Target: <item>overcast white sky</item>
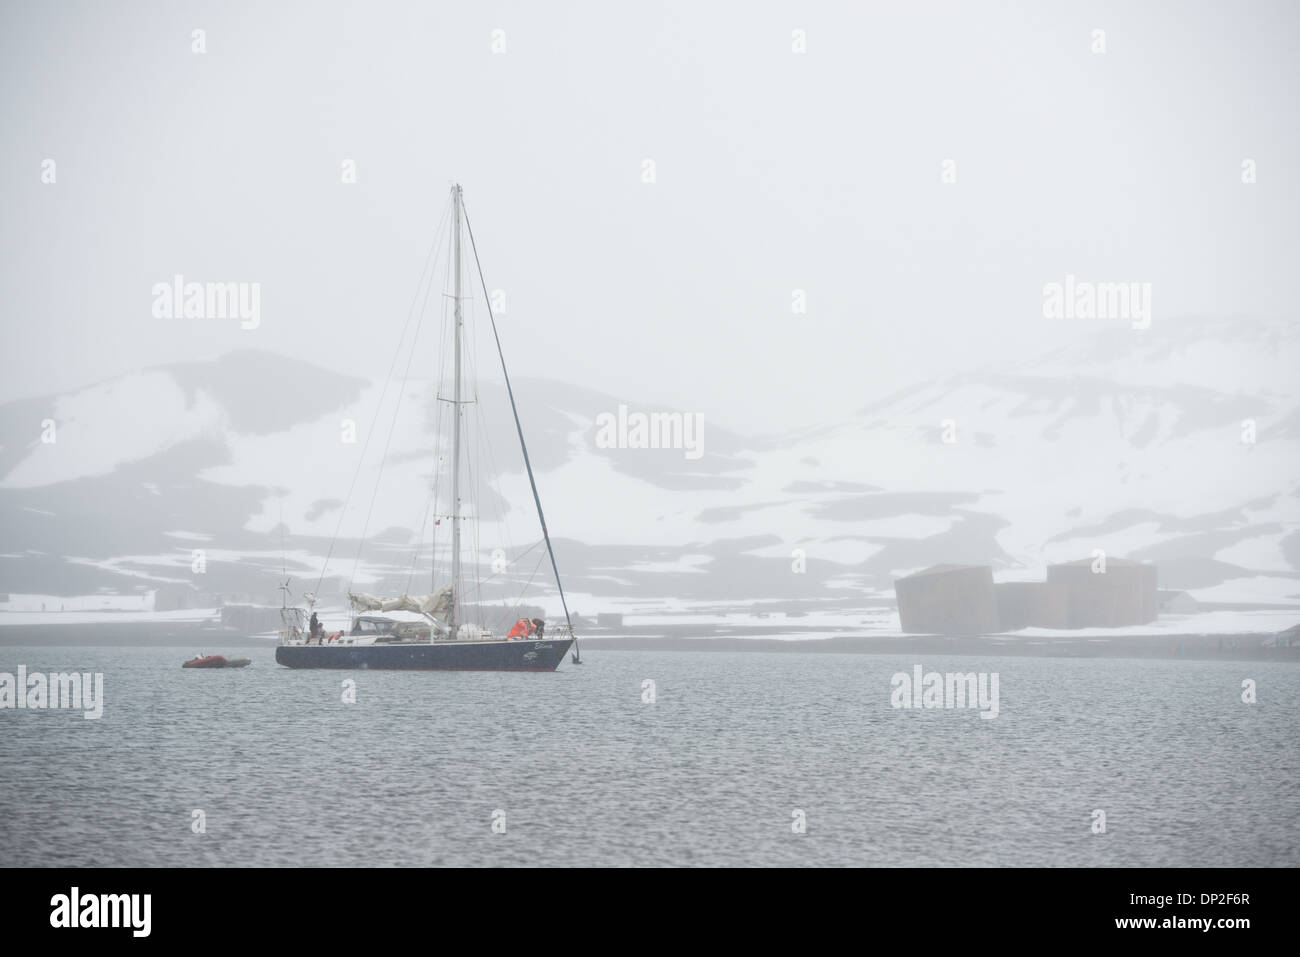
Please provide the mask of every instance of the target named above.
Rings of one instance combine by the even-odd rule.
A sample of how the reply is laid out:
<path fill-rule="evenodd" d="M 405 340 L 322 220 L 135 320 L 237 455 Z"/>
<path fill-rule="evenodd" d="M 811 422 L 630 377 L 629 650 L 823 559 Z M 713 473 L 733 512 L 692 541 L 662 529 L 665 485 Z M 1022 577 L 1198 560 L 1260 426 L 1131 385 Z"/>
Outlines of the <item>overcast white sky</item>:
<path fill-rule="evenodd" d="M 1296 319 L 1300 251 L 1298 5 L 1289 2 L 1043 3 L 75 3 L 0 3 L 0 400 L 64 390 L 152 364 L 214 356 L 234 348 L 265 348 L 374 378 L 385 373 L 452 180 L 462 181 L 490 284 L 508 291 L 502 333 L 512 366 L 641 401 L 676 405 L 737 429 L 765 431 L 832 419 L 892 388 L 1005 355 L 1032 355 L 1097 327 L 1042 318 L 1042 283 L 1065 278 L 1151 281 L 1156 324 L 1190 314 Z M 179 273 L 194 280 L 262 283 L 262 326 L 154 319 L 150 287 Z M 807 289 L 808 315 L 790 314 L 793 288 Z M 1241 185 L 1242 159 L 1258 161 L 1258 184 Z M 358 162 L 359 184 L 339 183 L 344 159 Z M 940 183 L 941 161 L 956 160 L 958 183 Z M 207 53 L 191 53 L 191 30 L 206 30 Z M 791 53 L 793 29 L 807 31 L 807 54 Z M 41 183 L 41 162 L 57 161 L 57 183 Z M 1107 53 L 1091 53 L 1093 29 L 1105 29 Z M 645 158 L 656 161 L 657 183 L 640 181 Z M 506 53 L 492 54 L 492 30 L 505 31 Z"/>

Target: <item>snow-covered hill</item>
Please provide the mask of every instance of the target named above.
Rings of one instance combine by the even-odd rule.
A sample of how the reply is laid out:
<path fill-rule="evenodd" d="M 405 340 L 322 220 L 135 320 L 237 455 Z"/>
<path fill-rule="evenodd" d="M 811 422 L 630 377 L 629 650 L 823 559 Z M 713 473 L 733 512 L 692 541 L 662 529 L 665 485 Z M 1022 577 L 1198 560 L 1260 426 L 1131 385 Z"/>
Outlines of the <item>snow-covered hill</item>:
<path fill-rule="evenodd" d="M 520 378 L 515 392 L 566 585 L 581 605 L 725 606 L 776 600 L 856 607 L 889 593 L 893 576 L 940 561 L 991 562 L 1004 578 L 1038 577 L 1046 563 L 1090 555 L 1094 549 L 1158 563 L 1162 587 L 1189 589 L 1206 601 L 1291 602 L 1300 598 L 1300 403 L 1294 380 L 1300 365 L 1300 339 L 1293 328 L 1245 321 L 1186 321 L 1120 334 L 1105 329 L 1085 344 L 1022 365 L 984 368 L 906 389 L 815 427 L 779 436 L 739 436 L 704 422 L 702 457 L 678 449 L 605 448 L 597 439 L 597 417 L 619 407 L 652 412 L 633 395 L 609 396 L 550 379 Z M 194 582 L 194 549 L 204 550 L 203 590 L 271 597 L 282 563 L 301 578 L 314 579 L 336 534 L 328 575 L 399 586 L 427 576 L 427 514 L 431 481 L 445 480 L 432 381 L 373 383 L 265 353 L 238 351 L 213 362 L 154 368 L 67 394 L 0 405 L 0 592 L 70 595 L 141 592 L 164 582 Z M 486 563 L 497 547 L 513 557 L 540 537 L 503 388 L 484 383 L 472 411 L 470 454 L 482 523 L 477 548 Z"/>

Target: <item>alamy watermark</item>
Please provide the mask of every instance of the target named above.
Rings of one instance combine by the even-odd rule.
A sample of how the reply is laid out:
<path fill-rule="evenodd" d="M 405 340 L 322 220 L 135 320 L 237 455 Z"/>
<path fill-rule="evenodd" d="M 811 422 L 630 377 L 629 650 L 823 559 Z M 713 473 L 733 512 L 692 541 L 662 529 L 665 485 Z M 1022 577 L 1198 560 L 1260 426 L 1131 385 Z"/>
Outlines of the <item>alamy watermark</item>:
<path fill-rule="evenodd" d="M 136 938 L 149 937 L 151 930 L 151 894 L 82 894 L 77 886 L 73 886 L 69 894 L 56 894 L 51 899 L 50 926 L 56 928 L 129 928 Z"/>
<path fill-rule="evenodd" d="M 602 449 L 684 449 L 686 460 L 699 460 L 703 455 L 703 413 L 661 412 L 629 412 L 627 404 L 619 404 L 617 413 L 603 412 L 596 417 L 596 445 Z"/>
<path fill-rule="evenodd" d="M 1130 321 L 1133 329 L 1147 329 L 1151 323 L 1151 282 L 1097 282 L 1077 279 L 1073 274 L 1067 274 L 1064 282 L 1048 282 L 1043 285 L 1043 316 L 1048 319 L 1121 320 Z"/>
<path fill-rule="evenodd" d="M 104 705 L 104 673 L 28 673 L 26 666 L 20 665 L 16 674 L 0 671 L 0 709 L 27 709 L 34 710 L 57 709 L 82 710 L 84 719 L 98 719 L 102 717 Z"/>
<path fill-rule="evenodd" d="M 235 319 L 240 321 L 241 329 L 258 329 L 261 319 L 260 312 L 261 282 L 186 282 L 182 275 L 176 274 L 172 281 L 155 283 L 150 291 L 153 297 L 152 313 L 155 318 L 172 319 L 176 318 L 197 319 Z"/>
<path fill-rule="evenodd" d="M 913 673 L 898 672 L 891 677 L 891 706 L 897 709 L 925 708 L 930 709 L 978 708 L 982 719 L 996 718 L 999 713 L 999 673 L 950 673 L 924 672 L 920 664 L 914 666 Z"/>

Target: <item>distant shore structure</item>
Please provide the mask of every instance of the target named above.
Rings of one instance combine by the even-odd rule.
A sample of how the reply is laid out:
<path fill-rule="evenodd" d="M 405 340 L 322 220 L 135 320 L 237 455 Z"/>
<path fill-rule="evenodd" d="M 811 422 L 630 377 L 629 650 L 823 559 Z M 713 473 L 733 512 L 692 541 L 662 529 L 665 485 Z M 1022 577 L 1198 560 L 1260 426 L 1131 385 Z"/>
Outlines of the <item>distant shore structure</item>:
<path fill-rule="evenodd" d="M 1147 624 L 1157 619 L 1159 610 L 1156 566 L 1119 558 L 1111 558 L 1106 561 L 1104 573 L 1095 572 L 1095 562 L 1089 558 L 1047 567 L 1047 584 L 1063 585 L 1069 592 L 1069 628 L 1116 627 Z"/>
<path fill-rule="evenodd" d="M 1201 608 L 1201 604 L 1185 591 L 1175 590 L 1162 590 L 1158 592 L 1159 611 L 1163 613 L 1189 615 L 1197 613 Z"/>
<path fill-rule="evenodd" d="M 1016 581 L 996 583 L 996 589 L 999 617 L 999 629 L 1006 631 L 1017 630 L 1028 627 L 1070 628 L 1071 595 L 1068 585 L 1057 582 Z"/>
<path fill-rule="evenodd" d="M 1092 558 L 1047 566 L 1046 581 L 995 583 L 991 565 L 938 564 L 894 581 L 902 631 L 911 634 L 935 634 L 951 636 L 976 636 L 1031 627 L 1059 629 L 1108 628 L 1147 624 L 1157 619 L 1160 609 L 1155 565 L 1112 557 L 1100 572 Z"/>
<path fill-rule="evenodd" d="M 895 581 L 895 589 L 903 632 L 916 633 L 971 636 L 992 633 L 999 630 L 998 606 L 991 567 L 978 565 L 938 564 Z"/>

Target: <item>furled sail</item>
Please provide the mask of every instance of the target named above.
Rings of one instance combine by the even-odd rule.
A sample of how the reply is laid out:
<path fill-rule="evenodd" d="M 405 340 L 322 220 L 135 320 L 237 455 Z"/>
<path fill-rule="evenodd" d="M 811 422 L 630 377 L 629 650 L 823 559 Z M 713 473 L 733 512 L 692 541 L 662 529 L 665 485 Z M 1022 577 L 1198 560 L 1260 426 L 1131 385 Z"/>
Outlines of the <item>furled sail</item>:
<path fill-rule="evenodd" d="M 450 585 L 440 588 L 432 594 L 411 596 L 406 594 L 398 598 L 382 598 L 363 593 L 349 593 L 349 599 L 353 607 L 360 611 L 406 611 L 427 615 L 444 621 L 451 612 L 454 600 L 453 589 Z"/>

